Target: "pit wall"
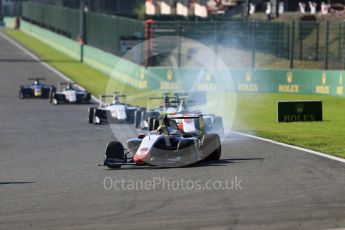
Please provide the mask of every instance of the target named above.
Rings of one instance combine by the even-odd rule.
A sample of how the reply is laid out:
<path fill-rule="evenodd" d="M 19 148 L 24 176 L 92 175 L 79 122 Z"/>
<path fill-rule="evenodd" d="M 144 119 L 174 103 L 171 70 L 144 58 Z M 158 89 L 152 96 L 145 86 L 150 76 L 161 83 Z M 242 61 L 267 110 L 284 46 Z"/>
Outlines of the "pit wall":
<path fill-rule="evenodd" d="M 226 70 L 221 70 L 201 72 L 202 76 L 201 81 L 195 85 L 196 89 L 201 90 L 219 90 L 220 85 L 215 82 L 219 75 L 228 76 L 232 76 L 235 90 L 239 92 L 266 93 L 289 93 L 312 94 L 331 95 L 344 96 L 344 82 L 345 71 L 305 70 L 273 69 L 257 69 L 253 70 L 235 69 L 230 69 Z M 195 77 L 200 75 L 200 69 L 196 68 L 181 68 L 175 69 L 171 67 L 151 67 L 145 68 L 116 56 L 90 46 L 84 45 L 84 62 L 107 75 L 141 89 L 181 90 L 188 90 Z M 50 46 L 79 61 L 81 47 L 78 42 L 39 27 L 27 22 L 21 21 L 21 30 L 45 43 Z M 13 27 L 13 20 L 5 17 L 4 21 L 7 27 Z"/>

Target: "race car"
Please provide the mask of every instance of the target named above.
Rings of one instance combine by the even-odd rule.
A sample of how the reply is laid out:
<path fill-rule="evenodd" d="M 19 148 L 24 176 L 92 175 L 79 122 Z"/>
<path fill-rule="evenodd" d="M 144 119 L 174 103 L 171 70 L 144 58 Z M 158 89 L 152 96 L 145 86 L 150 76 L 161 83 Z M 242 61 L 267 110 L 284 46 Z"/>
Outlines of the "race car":
<path fill-rule="evenodd" d="M 179 106 L 175 114 L 194 116 L 200 115 L 203 114 L 204 121 L 205 125 L 205 132 L 208 133 L 216 133 L 223 137 L 224 133 L 224 129 L 223 120 L 221 116 L 214 114 L 204 114 L 199 110 L 195 108 L 195 106 L 200 104 L 200 97 L 203 97 L 199 94 L 197 94 L 198 99 L 197 97 L 196 99 L 194 94 L 193 98 L 182 97 L 178 97 Z M 195 120 L 193 120 L 183 119 L 185 120 L 177 121 L 179 130 L 186 132 L 190 132 L 196 128 Z M 201 99 L 205 104 L 206 99 L 207 98 Z"/>
<path fill-rule="evenodd" d="M 91 94 L 85 90 L 82 90 L 76 87 L 76 83 L 74 82 L 60 82 L 59 85 L 59 89 L 61 89 L 62 90 L 51 92 L 51 93 L 49 97 L 50 102 L 55 105 L 67 103 L 78 104 L 86 104 L 90 103 L 91 99 Z"/>
<path fill-rule="evenodd" d="M 100 103 L 99 107 L 93 107 L 89 108 L 88 113 L 88 121 L 90 124 L 113 123 L 125 123 L 134 124 L 134 114 L 139 108 L 135 106 L 131 106 L 126 103 L 126 95 L 122 95 L 121 96 L 119 92 L 115 92 L 114 95 L 100 95 Z M 109 104 L 103 104 L 103 99 L 108 97 L 113 97 L 113 101 Z M 122 98 L 122 103 L 121 101 Z"/>
<path fill-rule="evenodd" d="M 136 138 L 130 139 L 127 142 L 128 149 L 125 151 L 124 147 L 120 141 L 112 141 L 108 143 L 105 152 L 105 158 L 103 165 L 113 169 L 119 168 L 124 165 L 148 166 L 169 167 L 180 167 L 190 165 L 205 160 L 215 161 L 220 159 L 221 155 L 221 140 L 218 134 L 205 134 L 204 129 L 204 120 L 202 115 L 196 116 L 171 116 L 165 115 L 151 121 L 154 123 L 154 129 L 149 131 L 147 135 L 140 135 Z M 195 119 L 199 129 L 192 132 L 187 133 L 179 131 L 174 120 L 182 120 L 184 119 Z M 129 153 L 133 155 L 133 157 L 128 157 Z"/>
<path fill-rule="evenodd" d="M 148 110 L 139 110 L 135 112 L 135 128 L 147 129 L 151 130 L 149 119 L 150 120 L 158 117 L 162 114 L 174 114 L 196 116 L 200 115 L 203 113 L 200 110 L 193 108 L 197 105 L 206 101 L 205 95 L 199 93 L 191 96 L 187 97 L 185 93 L 176 93 L 172 96 L 167 93 L 165 93 L 163 97 L 149 97 L 148 102 Z M 216 133 L 223 137 L 224 131 L 223 121 L 222 117 L 214 114 L 203 114 L 205 124 L 205 133 Z M 176 120 L 178 124 L 178 129 L 181 131 L 189 132 L 196 128 L 195 124 L 195 120 L 184 119 L 180 121 Z M 150 106 L 152 100 L 163 100 L 163 104 L 161 106 L 151 109 Z"/>
<path fill-rule="evenodd" d="M 151 129 L 148 126 L 148 119 L 151 117 L 159 117 L 160 114 L 167 113 L 171 114 L 173 113 L 177 113 L 177 112 L 179 108 L 180 100 L 181 100 L 179 95 L 175 93 L 172 97 L 169 93 L 164 93 L 162 97 L 148 97 L 148 105 L 147 109 L 141 109 L 135 112 L 134 117 L 135 115 L 135 128 L 147 129 Z M 152 107 L 152 102 L 157 100 L 161 100 L 164 102 L 160 105 L 155 107 Z"/>
<path fill-rule="evenodd" d="M 28 80 L 30 80 L 34 81 L 34 83 L 29 85 L 24 86 L 20 86 L 19 94 L 19 98 L 21 99 L 30 98 L 49 98 L 50 93 L 55 92 L 56 90 L 55 86 L 51 85 L 42 84 L 41 81 L 45 80 L 45 78 L 28 78 Z"/>

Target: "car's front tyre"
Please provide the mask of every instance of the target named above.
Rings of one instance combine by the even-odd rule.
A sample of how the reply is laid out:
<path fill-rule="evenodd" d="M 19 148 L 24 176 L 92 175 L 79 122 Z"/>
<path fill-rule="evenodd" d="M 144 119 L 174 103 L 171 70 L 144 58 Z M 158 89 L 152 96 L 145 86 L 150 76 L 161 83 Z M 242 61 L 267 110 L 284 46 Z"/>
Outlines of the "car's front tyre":
<path fill-rule="evenodd" d="M 111 169 L 121 168 L 121 163 L 124 163 L 125 161 L 124 147 L 123 146 L 119 141 L 112 141 L 108 143 L 108 144 L 105 151 L 105 158 L 104 165 Z"/>
<path fill-rule="evenodd" d="M 88 114 L 88 122 L 89 124 L 93 124 L 94 122 L 95 113 L 96 109 L 95 107 L 91 107 L 90 109 L 89 107 Z"/>
<path fill-rule="evenodd" d="M 21 89 L 19 92 L 19 98 L 21 99 L 25 99 L 25 96 L 23 92 L 22 91 Z"/>
<path fill-rule="evenodd" d="M 204 139 L 202 147 L 202 151 L 204 151 L 205 159 L 207 161 L 216 161 L 220 159 L 221 155 L 222 148 L 221 145 L 221 140 L 218 134 L 206 134 L 205 138 Z"/>

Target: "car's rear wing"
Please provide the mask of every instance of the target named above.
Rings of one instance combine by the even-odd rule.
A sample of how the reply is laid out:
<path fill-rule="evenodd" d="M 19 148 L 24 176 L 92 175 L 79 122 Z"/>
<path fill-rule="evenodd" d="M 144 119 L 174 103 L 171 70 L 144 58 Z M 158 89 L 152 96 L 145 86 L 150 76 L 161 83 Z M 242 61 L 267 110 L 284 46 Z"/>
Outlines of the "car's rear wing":
<path fill-rule="evenodd" d="M 114 92 L 114 94 L 112 95 L 100 95 L 99 100 L 100 102 L 100 106 L 104 105 L 103 104 L 103 99 L 108 98 L 114 98 L 114 100 L 120 100 L 120 98 L 124 98 L 125 102 L 123 103 L 126 104 L 126 100 L 127 96 L 123 94 L 119 94 L 119 92 Z"/>
<path fill-rule="evenodd" d="M 35 77 L 37 78 L 28 78 L 29 81 L 38 81 L 36 82 L 44 81 L 47 79 L 45 78 Z"/>
<path fill-rule="evenodd" d="M 151 107 L 151 101 L 156 100 L 161 100 L 165 103 L 177 104 L 175 105 L 178 106 L 179 100 L 178 96 L 169 96 L 169 93 L 165 93 L 164 96 L 154 97 L 148 97 L 148 107 L 146 108 L 150 109 Z M 172 99 L 174 100 L 171 100 Z"/>
<path fill-rule="evenodd" d="M 123 94 L 120 94 L 120 92 L 115 92 L 111 95 L 100 95 L 100 97 L 105 98 L 113 97 L 126 98 L 127 96 Z"/>
<path fill-rule="evenodd" d="M 203 115 L 202 114 L 198 115 L 188 115 L 174 114 L 170 114 L 166 116 L 168 116 L 168 118 L 173 119 L 196 119 L 203 118 Z"/>
<path fill-rule="evenodd" d="M 182 120 L 193 119 L 198 121 L 198 125 L 197 130 L 199 130 L 199 135 L 204 135 L 205 131 L 205 122 L 202 114 L 194 115 L 189 115 L 173 114 L 171 115 L 166 115 L 169 119 L 176 120 Z"/>
<path fill-rule="evenodd" d="M 59 82 L 58 85 L 58 91 L 62 91 L 61 90 L 63 86 L 68 86 L 72 87 L 72 85 L 76 85 L 77 83 L 73 81 L 61 81 L 63 82 Z"/>
<path fill-rule="evenodd" d="M 59 82 L 59 85 L 65 85 L 72 84 L 76 84 L 76 82 L 72 81 L 68 81 L 64 82 Z"/>

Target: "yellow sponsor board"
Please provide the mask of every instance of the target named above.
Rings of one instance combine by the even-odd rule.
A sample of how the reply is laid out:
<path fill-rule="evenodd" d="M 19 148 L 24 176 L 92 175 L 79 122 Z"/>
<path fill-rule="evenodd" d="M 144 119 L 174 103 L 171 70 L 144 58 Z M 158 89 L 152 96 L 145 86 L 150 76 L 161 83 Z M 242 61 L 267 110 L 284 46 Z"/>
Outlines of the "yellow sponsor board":
<path fill-rule="evenodd" d="M 217 85 L 214 83 L 201 83 L 197 85 L 198 90 L 205 91 L 216 91 L 217 89 Z"/>
<path fill-rule="evenodd" d="M 143 89 L 147 89 L 148 87 L 148 82 L 146 81 L 138 81 L 138 88 Z"/>
<path fill-rule="evenodd" d="M 329 86 L 321 85 L 317 85 L 315 91 L 317 94 L 330 94 L 330 88 Z"/>
<path fill-rule="evenodd" d="M 140 79 L 143 80 L 145 79 L 145 71 L 143 68 L 140 72 Z"/>
<path fill-rule="evenodd" d="M 343 81 L 343 75 L 344 74 L 340 73 L 339 78 L 339 85 L 336 90 L 336 94 L 341 95 L 343 95 L 343 85 L 342 87 Z"/>
<path fill-rule="evenodd" d="M 237 90 L 240 91 L 244 91 L 255 92 L 259 91 L 258 85 L 257 84 L 253 84 L 241 83 L 242 84 L 237 84 Z"/>
<path fill-rule="evenodd" d="M 170 81 L 174 78 L 174 74 L 173 70 L 169 69 L 168 71 L 167 69 L 167 76 L 166 76 L 168 81 Z"/>
<path fill-rule="evenodd" d="M 126 76 L 126 80 L 128 84 L 133 85 L 135 85 L 135 80 L 132 78 L 128 76 Z"/>
<path fill-rule="evenodd" d="M 167 90 L 178 90 L 180 88 L 180 84 L 176 82 L 161 82 L 160 85 L 160 89 Z"/>
<path fill-rule="evenodd" d="M 322 75 L 321 79 L 322 85 L 317 85 L 315 91 L 315 93 L 320 94 L 330 94 L 330 86 L 326 85 L 327 81 L 327 76 L 326 72 L 323 72 Z"/>
<path fill-rule="evenodd" d="M 284 85 L 279 85 L 278 88 L 278 92 L 289 93 L 299 93 L 299 85 L 292 85 L 282 84 Z"/>
<path fill-rule="evenodd" d="M 252 73 L 249 71 L 248 70 L 245 74 L 245 79 L 247 83 L 250 83 L 252 80 Z"/>
<path fill-rule="evenodd" d="M 125 78 L 128 84 L 141 89 L 147 89 L 148 87 L 148 82 L 143 80 L 137 80 L 129 76 L 126 76 Z"/>
<path fill-rule="evenodd" d="M 287 81 L 290 85 L 292 83 L 293 79 L 293 73 L 290 71 L 289 71 L 286 76 L 287 77 Z"/>

